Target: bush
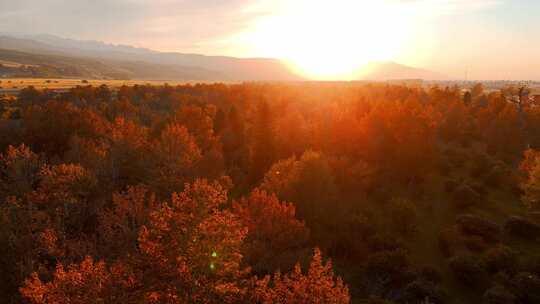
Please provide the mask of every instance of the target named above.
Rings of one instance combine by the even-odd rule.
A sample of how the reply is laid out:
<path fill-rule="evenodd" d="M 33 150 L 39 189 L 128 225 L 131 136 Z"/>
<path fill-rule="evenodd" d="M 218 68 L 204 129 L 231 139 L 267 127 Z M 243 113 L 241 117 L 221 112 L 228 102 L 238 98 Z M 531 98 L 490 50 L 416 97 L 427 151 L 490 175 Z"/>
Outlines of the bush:
<path fill-rule="evenodd" d="M 439 270 L 431 266 L 425 266 L 420 269 L 419 274 L 421 278 L 427 281 L 432 282 L 437 284 L 442 282 L 442 275 Z"/>
<path fill-rule="evenodd" d="M 22 118 L 21 110 L 18 108 L 10 112 L 9 119 L 14 120 L 18 120 Z"/>
<path fill-rule="evenodd" d="M 515 303 L 517 297 L 504 287 L 500 285 L 495 285 L 486 291 L 483 296 L 483 303 L 490 304 L 510 304 Z"/>
<path fill-rule="evenodd" d="M 540 303 L 540 278 L 532 273 L 522 272 L 515 276 L 513 280 L 514 286 L 519 303 L 528 304 L 533 304 Z"/>
<path fill-rule="evenodd" d="M 459 151 L 453 148 L 450 148 L 445 151 L 446 153 L 445 157 L 446 155 L 447 162 L 453 166 L 455 168 L 462 168 L 464 165 L 466 161 L 466 157 Z"/>
<path fill-rule="evenodd" d="M 502 185 L 504 180 L 511 174 L 508 169 L 503 166 L 504 165 L 499 164 L 499 165 L 494 166 L 485 177 L 484 180 L 485 184 L 492 187 L 496 187 Z"/>
<path fill-rule="evenodd" d="M 529 219 L 536 223 L 540 223 L 540 212 L 536 211 L 532 211 L 534 212 L 529 212 L 527 216 Z"/>
<path fill-rule="evenodd" d="M 439 167 L 440 172 L 441 176 L 447 177 L 448 176 L 451 174 L 452 168 L 451 164 L 447 161 L 444 160 L 440 162 Z"/>
<path fill-rule="evenodd" d="M 466 236 L 464 239 L 464 243 L 465 247 L 471 251 L 476 252 L 481 252 L 485 251 L 489 247 L 488 243 L 486 243 L 482 237 L 476 235 L 472 235 L 470 236 Z"/>
<path fill-rule="evenodd" d="M 517 237 L 528 239 L 537 239 L 540 235 L 540 225 L 537 224 L 523 217 L 514 216 L 509 218 L 505 225 L 505 230 L 511 235 Z"/>
<path fill-rule="evenodd" d="M 473 183 L 469 186 L 480 196 L 480 200 L 485 197 L 488 192 L 486 188 L 480 183 Z"/>
<path fill-rule="evenodd" d="M 369 296 L 371 297 L 366 300 L 365 299 L 365 304 L 392 304 L 395 303 L 389 300 L 385 299 L 375 296 Z"/>
<path fill-rule="evenodd" d="M 403 298 L 404 296 L 403 302 L 408 303 L 422 303 L 427 299 L 430 303 L 434 304 L 445 303 L 446 293 L 442 288 L 432 282 L 420 279 L 412 282 L 405 287 Z"/>
<path fill-rule="evenodd" d="M 394 200 L 390 203 L 392 204 L 390 212 L 391 217 L 392 221 L 399 233 L 403 235 L 409 235 L 413 234 L 417 227 L 417 210 L 415 205 L 409 201 L 405 200 Z"/>
<path fill-rule="evenodd" d="M 540 276 L 540 255 L 534 255 L 528 258 L 527 258 L 524 264 L 524 268 L 528 270 L 530 272 L 538 276 L 539 274 Z"/>
<path fill-rule="evenodd" d="M 352 258 L 365 253 L 368 248 L 369 244 L 367 241 L 376 233 L 376 224 L 370 219 L 361 215 L 357 215 L 344 219 L 343 223 L 327 237 L 327 242 L 324 244 L 329 254 L 335 257 L 347 258 L 348 257 Z"/>
<path fill-rule="evenodd" d="M 440 232 L 438 240 L 438 245 L 441 252 L 444 256 L 448 257 L 452 255 L 455 247 L 458 242 L 458 236 L 455 230 L 453 229 L 447 229 Z"/>
<path fill-rule="evenodd" d="M 452 201 L 455 207 L 459 209 L 464 209 L 472 206 L 478 203 L 482 198 L 480 194 L 470 186 L 465 184 L 462 184 L 455 189 L 452 194 Z"/>
<path fill-rule="evenodd" d="M 369 275 L 375 276 L 382 275 L 390 275 L 399 274 L 405 271 L 409 264 L 407 256 L 404 250 L 395 250 L 393 251 L 385 251 L 373 254 L 368 259 L 367 265 L 366 269 Z"/>
<path fill-rule="evenodd" d="M 472 164 L 470 172 L 470 176 L 475 178 L 479 178 L 486 174 L 493 166 L 493 162 L 487 154 L 483 153 L 475 153 L 471 156 L 471 160 Z"/>
<path fill-rule="evenodd" d="M 369 257 L 365 268 L 367 277 L 370 285 L 369 289 L 379 292 L 382 291 L 387 291 L 391 286 L 392 290 L 398 286 L 402 286 L 414 279 L 414 275 L 409 270 L 409 260 L 404 250 L 396 250 L 394 251 L 387 251 L 375 253 Z"/>
<path fill-rule="evenodd" d="M 460 228 L 463 233 L 468 235 L 479 236 L 484 240 L 490 242 L 497 242 L 500 238 L 500 230 L 499 226 L 495 223 L 477 216 L 471 215 L 462 215 L 457 217 L 456 221 Z"/>
<path fill-rule="evenodd" d="M 400 249 L 404 247 L 404 245 L 398 240 L 394 237 L 390 235 L 386 235 L 378 234 L 378 233 L 369 238 L 368 241 L 368 245 L 371 251 L 392 251 Z"/>
<path fill-rule="evenodd" d="M 484 259 L 487 269 L 491 273 L 504 272 L 511 273 L 515 271 L 517 266 L 516 253 L 512 249 L 504 245 L 500 245 L 495 247 L 488 250 L 485 254 Z"/>
<path fill-rule="evenodd" d="M 481 287 L 485 284 L 487 277 L 486 267 L 482 260 L 475 256 L 471 255 L 459 255 L 454 257 L 449 261 L 449 265 L 456 279 L 465 286 L 473 288 Z"/>
<path fill-rule="evenodd" d="M 362 239 L 366 239 L 376 233 L 376 225 L 373 220 L 365 216 L 361 215 L 356 215 L 358 216 L 353 216 L 349 217 L 346 221 L 346 226 L 350 229 L 349 231 L 352 235 L 349 236 L 356 239 L 360 238 Z"/>
<path fill-rule="evenodd" d="M 456 180 L 452 179 L 447 179 L 444 184 L 445 190 L 448 193 L 453 193 L 459 185 L 459 184 Z"/>

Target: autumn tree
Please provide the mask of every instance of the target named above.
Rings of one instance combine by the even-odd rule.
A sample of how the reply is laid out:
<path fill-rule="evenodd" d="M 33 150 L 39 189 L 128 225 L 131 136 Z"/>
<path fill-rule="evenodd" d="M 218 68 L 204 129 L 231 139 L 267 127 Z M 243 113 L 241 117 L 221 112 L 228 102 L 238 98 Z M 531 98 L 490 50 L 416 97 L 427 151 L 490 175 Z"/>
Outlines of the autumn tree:
<path fill-rule="evenodd" d="M 190 181 L 196 174 L 195 167 L 202 157 L 202 154 L 194 139 L 185 127 L 175 124 L 166 126 L 159 139 L 152 144 L 152 157 L 153 163 L 150 172 L 148 184 L 163 197 L 170 195 L 172 192 L 179 191 L 185 182 Z"/>
<path fill-rule="evenodd" d="M 283 275 L 278 272 L 274 275 L 272 279 L 268 276 L 257 282 L 254 294 L 254 301 L 261 303 L 349 303 L 350 299 L 348 287 L 342 281 L 340 277 L 334 278 L 334 274 L 332 269 L 332 265 L 329 260 L 324 264 L 320 250 L 316 249 L 308 271 L 304 274 L 299 264 L 297 264 L 291 273 Z"/>
<path fill-rule="evenodd" d="M 37 273 L 33 273 L 31 277 L 25 281 L 24 286 L 20 288 L 21 295 L 30 303 L 40 304 L 65 303 L 75 303 L 79 304 L 88 303 L 120 303 L 111 300 L 109 293 L 112 286 L 109 272 L 103 262 L 95 262 L 90 258 L 86 258 L 80 265 L 76 264 L 72 264 L 66 269 L 60 264 L 56 269 L 53 280 L 45 283 L 41 281 Z"/>
<path fill-rule="evenodd" d="M 38 152 L 43 152 L 51 156 L 62 156 L 69 148 L 69 143 L 72 136 L 77 135 L 84 137 L 96 137 L 103 133 L 106 127 L 104 120 L 93 111 L 77 107 L 71 103 L 54 101 L 50 101 L 43 104 L 30 106 L 23 112 L 24 130 L 23 140 L 27 144 L 34 150 Z"/>
<path fill-rule="evenodd" d="M 521 166 L 525 174 L 525 177 L 523 181 L 520 185 L 524 193 L 522 200 L 526 204 L 528 208 L 537 210 L 540 206 L 540 153 L 536 151 L 532 150 L 528 150 L 525 155 L 526 157 Z"/>
<path fill-rule="evenodd" d="M 197 144 L 201 149 L 206 150 L 211 148 L 211 146 L 215 144 L 216 138 L 214 132 L 214 126 L 213 124 L 216 113 L 216 107 L 209 105 L 205 106 L 189 105 L 181 105 L 172 116 L 172 122 L 186 127 L 189 132 L 194 136 Z"/>
<path fill-rule="evenodd" d="M 244 120 L 234 105 L 233 105 L 228 113 L 226 121 L 227 122 L 220 138 L 223 144 L 223 150 L 227 171 L 237 186 L 246 186 L 247 181 L 248 161 L 248 151 L 246 143 L 246 129 Z"/>
<path fill-rule="evenodd" d="M 294 108 L 287 108 L 284 114 L 276 119 L 276 134 L 286 134 L 286 136 L 276 136 L 276 153 L 278 158 L 286 158 L 292 155 L 301 155 L 305 150 L 309 148 L 309 140 L 310 142 L 309 134 L 308 123 L 300 111 Z"/>
<path fill-rule="evenodd" d="M 147 187 L 142 185 L 128 187 L 124 192 L 113 193 L 112 198 L 111 206 L 102 210 L 99 214 L 99 225 L 98 229 L 100 249 L 101 254 L 108 258 L 116 258 L 121 257 L 127 254 L 132 254 L 136 252 L 138 248 L 138 235 L 141 227 L 149 223 L 150 214 L 158 205 L 154 194 L 150 193 Z"/>
<path fill-rule="evenodd" d="M 35 208 L 37 212 L 33 216 L 40 216 L 43 227 L 38 231 L 42 241 L 46 243 L 52 257 L 61 257 L 68 260 L 81 258 L 88 253 L 94 253 L 94 248 L 90 241 L 91 236 L 95 229 L 95 218 L 100 207 L 93 202 L 97 191 L 97 183 L 94 175 L 79 165 L 71 164 L 47 165 L 42 168 L 39 174 L 39 184 L 36 190 L 26 196 L 25 201 L 31 211 Z"/>
<path fill-rule="evenodd" d="M 293 265 L 298 255 L 297 251 L 305 246 L 309 236 L 309 232 L 303 223 L 295 218 L 295 208 L 293 204 L 285 202 L 280 202 L 275 195 L 271 195 L 259 189 L 255 189 L 248 196 L 237 201 L 233 202 L 233 211 L 248 229 L 248 234 L 244 243 L 245 263 L 252 266 L 257 272 L 272 272 L 278 269 L 287 269 Z"/>
<path fill-rule="evenodd" d="M 33 152 L 26 146 L 23 144 L 17 147 L 9 146 L 6 152 L 0 156 L 0 175 L 1 197 L 5 199 L 6 197 L 11 195 L 21 197 L 25 194 L 33 190 L 37 182 L 39 169 L 40 169 L 43 162 L 38 155 Z"/>
<path fill-rule="evenodd" d="M 470 91 L 466 91 L 464 94 L 463 98 L 463 102 L 465 106 L 470 106 L 472 103 L 472 93 Z"/>
<path fill-rule="evenodd" d="M 261 102 L 257 105 L 255 119 L 252 131 L 251 158 L 250 182 L 255 185 L 263 178 L 265 174 L 274 162 L 276 157 L 275 128 L 275 118 L 270 105 L 266 102 Z"/>
<path fill-rule="evenodd" d="M 59 263 L 54 272 L 50 281 L 45 281 L 35 272 L 26 280 L 20 290 L 22 296 L 28 303 L 37 304 L 70 303 L 79 304 L 96 303 L 139 303 L 145 300 L 144 303 L 154 303 L 151 298 L 142 298 L 137 291 L 140 287 L 139 283 L 131 270 L 126 265 L 119 262 L 115 263 L 111 266 L 107 266 L 103 261 L 94 261 L 92 257 L 87 257 L 79 263 L 70 264 L 66 267 Z"/>
<path fill-rule="evenodd" d="M 198 180 L 191 184 L 186 184 L 183 192 L 173 195 L 170 203 L 165 203 L 150 214 L 149 224 L 143 227 L 139 235 L 139 245 L 144 272 L 146 293 L 154 295 L 161 302 L 231 303 L 240 301 L 246 292 L 245 282 L 247 272 L 241 268 L 241 247 L 247 231 L 232 212 L 220 210 L 227 201 L 227 190 L 217 182 L 209 182 L 205 180 Z"/>
<path fill-rule="evenodd" d="M 535 302 L 540 270 L 534 246 L 539 233 L 540 161 L 540 107 L 526 106 L 524 91 L 515 86 L 496 90 L 491 82 L 488 90 L 478 84 L 467 92 L 457 86 L 433 85 L 429 88 L 409 81 L 406 86 L 389 83 L 256 83 L 234 84 L 136 85 L 117 88 L 81 86 L 61 92 L 27 88 L 17 96 L 0 96 L 0 145 L 4 152 L 0 157 L 0 303 L 344 303 L 366 299 L 366 303 L 446 302 L 444 288 L 453 278 L 468 284 L 447 286 L 465 302 L 484 300 L 491 303 Z M 434 269 L 418 269 L 419 249 L 437 247 L 436 240 L 419 227 L 440 227 L 439 247 L 448 260 Z M 303 270 L 311 247 L 316 245 L 339 264 L 339 274 L 347 277 L 352 295 L 316 250 L 310 266 Z M 444 216 L 448 203 L 474 205 L 470 215 Z M 506 222 L 503 228 L 477 216 L 481 214 Z M 507 207 L 514 213 L 505 219 L 494 216 Z M 521 196 L 525 206 L 507 206 Z M 426 251 L 419 256 L 428 258 L 437 252 Z M 476 284 L 480 289 L 460 290 Z"/>
<path fill-rule="evenodd" d="M 91 197 L 94 190 L 95 183 L 92 175 L 77 165 L 62 165 L 53 166 L 43 165 L 34 178 L 37 184 L 20 198 L 13 197 L 7 198 L 0 207 L 0 218 L 3 229 L 0 238 L 1 248 L 7 252 L 2 252 L 2 271 L 11 282 L 5 285 L 8 289 L 12 284 L 20 283 L 25 276 L 38 269 L 47 272 L 48 267 L 54 267 L 57 261 L 77 259 L 86 253 L 93 253 L 83 233 L 83 228 L 88 227 L 88 223 Z"/>
<path fill-rule="evenodd" d="M 498 98 L 489 99 L 488 105 L 476 113 L 476 118 L 477 122 L 483 142 L 487 145 L 487 151 L 491 154 L 495 154 L 504 161 L 515 161 L 520 157 L 522 152 L 526 149 L 527 143 L 526 133 L 524 131 L 524 122 L 520 113 L 516 106 Z"/>
<path fill-rule="evenodd" d="M 36 267 L 39 263 L 38 254 L 41 248 L 38 246 L 39 232 L 43 227 L 39 221 L 42 217 L 32 207 L 25 203 L 21 200 L 12 197 L 4 200 L 0 206 L 0 224 L 2 228 L 0 231 L 0 270 L 3 274 L 0 278 L 0 291 L 4 300 L 12 303 L 20 302 L 19 295 L 17 290 L 29 274 L 34 271 Z"/>
<path fill-rule="evenodd" d="M 426 176 L 430 172 L 434 169 L 433 162 L 434 158 L 435 136 L 434 128 L 436 123 L 429 114 L 430 109 L 423 107 L 418 100 L 401 103 L 388 103 L 384 109 L 382 105 L 376 108 L 379 111 L 382 118 L 383 132 L 389 132 L 389 134 L 381 134 L 375 133 L 371 134 L 373 142 L 382 154 L 373 156 L 379 159 L 378 166 L 386 172 L 390 173 L 390 178 L 407 185 L 421 182 Z M 377 136 L 391 139 L 381 145 L 377 144 Z M 386 161 L 381 162 L 380 156 Z"/>
<path fill-rule="evenodd" d="M 148 170 L 146 160 L 148 153 L 149 146 L 148 141 L 148 129 L 139 125 L 132 121 L 126 120 L 123 118 L 118 118 L 113 122 L 111 133 L 107 136 L 109 148 L 107 158 L 110 178 L 113 185 L 120 187 L 130 184 L 137 184 L 144 181 L 144 177 Z"/>
<path fill-rule="evenodd" d="M 183 105 L 178 108 L 171 118 L 172 122 L 184 126 L 194 138 L 195 142 L 201 151 L 202 161 L 198 163 L 198 174 L 210 178 L 218 178 L 223 174 L 224 164 L 223 154 L 221 144 L 214 131 L 214 121 L 217 109 L 214 105 L 208 104 L 204 106 L 192 105 Z"/>
<path fill-rule="evenodd" d="M 104 193 L 112 189 L 114 185 L 112 184 L 113 178 L 117 176 L 112 174 L 113 167 L 111 166 L 115 164 L 111 154 L 111 144 L 107 139 L 101 138 L 95 139 L 73 136 L 70 142 L 70 150 L 67 151 L 64 157 L 64 161 L 68 163 L 76 163 L 91 171 L 96 177 Z"/>
<path fill-rule="evenodd" d="M 223 110 L 224 109 L 219 108 L 216 113 L 213 123 L 214 131 L 215 134 L 221 134 L 225 126 L 226 122 L 226 118 L 225 113 Z"/>
<path fill-rule="evenodd" d="M 484 92 L 484 87 L 482 83 L 476 83 L 471 89 L 471 94 L 473 98 L 477 98 L 481 96 Z"/>
<path fill-rule="evenodd" d="M 266 174 L 261 184 L 261 189 L 271 193 L 275 193 L 280 199 L 292 202 L 296 205 L 298 211 L 301 218 L 304 218 L 312 224 L 322 219 L 323 216 L 328 219 L 329 215 L 337 208 L 331 205 L 335 202 L 337 191 L 332 171 L 326 156 L 319 152 L 307 151 L 298 159 L 294 157 L 275 163 Z"/>

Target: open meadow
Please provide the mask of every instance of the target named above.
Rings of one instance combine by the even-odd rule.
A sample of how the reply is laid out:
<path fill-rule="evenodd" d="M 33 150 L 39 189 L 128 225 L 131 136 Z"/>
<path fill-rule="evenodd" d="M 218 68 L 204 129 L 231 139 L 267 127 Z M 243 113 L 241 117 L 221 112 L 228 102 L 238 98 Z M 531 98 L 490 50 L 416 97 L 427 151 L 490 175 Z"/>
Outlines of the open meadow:
<path fill-rule="evenodd" d="M 114 80 L 92 79 L 53 79 L 31 78 L 0 78 L 0 94 L 13 94 L 27 87 L 32 86 L 38 89 L 67 90 L 70 88 L 78 86 L 89 86 L 87 85 L 95 86 L 106 85 L 111 88 L 117 88 L 124 85 L 128 86 L 139 85 L 161 85 L 168 84 L 172 86 L 193 83 L 204 83 L 204 81 L 189 81 L 167 80 Z"/>

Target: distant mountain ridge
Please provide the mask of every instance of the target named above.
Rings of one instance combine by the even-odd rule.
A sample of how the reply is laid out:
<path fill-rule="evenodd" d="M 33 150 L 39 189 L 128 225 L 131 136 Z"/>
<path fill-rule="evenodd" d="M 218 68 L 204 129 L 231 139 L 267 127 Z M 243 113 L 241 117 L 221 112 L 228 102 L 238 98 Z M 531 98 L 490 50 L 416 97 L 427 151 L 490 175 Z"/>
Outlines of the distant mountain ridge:
<path fill-rule="evenodd" d="M 134 62 L 114 61 L 103 59 L 97 59 L 86 57 L 75 57 L 45 53 L 38 54 L 7 49 L 0 49 L 0 77 L 29 78 L 78 78 L 101 79 L 137 79 L 160 80 L 185 80 L 208 81 L 217 81 L 226 79 L 226 77 L 217 71 L 211 71 L 195 67 L 184 67 L 176 65 L 166 65 L 152 64 L 144 62 Z"/>
<path fill-rule="evenodd" d="M 88 51 L 117 52 L 121 52 L 137 54 L 143 54 L 156 53 L 158 52 L 145 48 L 140 48 L 127 45 L 120 45 L 105 43 L 100 41 L 92 40 L 77 40 L 66 38 L 56 36 L 47 34 L 38 34 L 36 35 L 23 35 L 22 37 L 26 39 L 35 41 L 46 44 L 51 45 L 59 46 L 66 49 L 78 49 L 82 51 Z"/>
<path fill-rule="evenodd" d="M 35 35 L 11 34 L 0 34 L 0 60 L 6 60 L 8 51 L 26 53 L 26 57 L 19 54 L 19 58 L 25 58 L 28 62 L 18 62 L 22 64 L 29 64 L 41 66 L 56 67 L 63 62 L 58 58 L 63 58 L 75 66 L 71 70 L 77 70 L 81 77 L 97 77 L 116 78 L 121 77 L 146 79 L 194 80 L 220 81 L 288 81 L 303 80 L 303 78 L 290 69 L 285 63 L 277 59 L 265 58 L 239 58 L 223 56 L 210 56 L 169 52 L 160 52 L 144 48 L 139 48 L 131 46 L 109 44 L 97 41 L 68 39 L 46 34 Z M 376 80 L 421 78 L 427 80 L 435 79 L 436 73 L 405 66 L 395 63 L 378 63 L 370 66 L 370 74 L 358 73 L 358 79 Z M 65 67 L 55 70 L 60 71 L 67 68 Z M 74 75 L 63 75 L 69 77 Z"/>
<path fill-rule="evenodd" d="M 415 68 L 390 61 L 386 61 L 382 62 L 378 61 L 379 62 L 371 62 L 362 68 L 362 70 L 358 72 L 356 77 L 359 79 L 379 81 L 384 80 L 418 79 L 425 80 L 450 80 L 449 77 L 438 73 L 423 69 Z"/>

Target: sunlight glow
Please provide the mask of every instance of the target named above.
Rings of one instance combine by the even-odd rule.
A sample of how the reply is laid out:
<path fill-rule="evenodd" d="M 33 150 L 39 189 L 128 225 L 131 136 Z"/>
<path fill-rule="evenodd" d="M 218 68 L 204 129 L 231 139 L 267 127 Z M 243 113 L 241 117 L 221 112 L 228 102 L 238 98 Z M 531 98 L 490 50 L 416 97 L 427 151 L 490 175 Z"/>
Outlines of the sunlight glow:
<path fill-rule="evenodd" d="M 252 53 L 285 59 L 299 74 L 315 79 L 349 79 L 354 77 L 362 66 L 371 61 L 391 60 L 398 55 L 411 32 L 414 18 L 407 6 L 398 1 L 372 0 L 344 0 L 330 1 L 308 0 L 297 0 L 283 3 L 279 12 L 260 17 L 248 31 L 241 33 L 236 39 L 252 47 Z"/>

